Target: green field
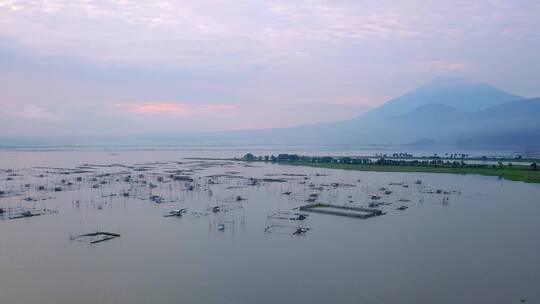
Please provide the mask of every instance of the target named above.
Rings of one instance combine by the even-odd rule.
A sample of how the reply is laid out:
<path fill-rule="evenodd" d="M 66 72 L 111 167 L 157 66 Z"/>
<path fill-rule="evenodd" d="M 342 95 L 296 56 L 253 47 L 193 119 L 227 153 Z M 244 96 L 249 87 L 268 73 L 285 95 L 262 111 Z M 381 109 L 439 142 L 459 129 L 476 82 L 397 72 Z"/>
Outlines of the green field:
<path fill-rule="evenodd" d="M 533 170 L 527 166 L 519 166 L 515 165 L 511 167 L 506 166 L 502 168 L 485 167 L 485 168 L 458 167 L 438 166 L 410 166 L 388 165 L 372 165 L 350 164 L 328 163 L 293 162 L 279 162 L 279 164 L 296 165 L 323 168 L 349 170 L 383 172 L 410 172 L 433 173 L 466 174 L 476 174 L 488 176 L 495 176 L 514 181 L 521 181 L 529 183 L 540 183 L 540 170 Z"/>

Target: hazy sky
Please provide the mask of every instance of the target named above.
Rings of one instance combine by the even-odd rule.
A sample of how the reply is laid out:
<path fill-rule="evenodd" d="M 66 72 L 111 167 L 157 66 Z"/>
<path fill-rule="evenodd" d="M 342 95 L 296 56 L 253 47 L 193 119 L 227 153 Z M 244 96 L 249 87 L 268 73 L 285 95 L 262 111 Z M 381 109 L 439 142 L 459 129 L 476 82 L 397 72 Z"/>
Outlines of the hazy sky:
<path fill-rule="evenodd" d="M 350 118 L 361 114 L 390 98 L 412 89 L 435 77 L 456 76 L 482 81 L 526 97 L 540 96 L 540 1 L 458 0 L 423 1 L 363 1 L 359 0 L 307 1 L 284 0 L 280 1 L 54 1 L 50 0 L 34 1 L 0 0 L 0 135 L 57 134 L 109 134 L 220 130 L 285 126 Z"/>

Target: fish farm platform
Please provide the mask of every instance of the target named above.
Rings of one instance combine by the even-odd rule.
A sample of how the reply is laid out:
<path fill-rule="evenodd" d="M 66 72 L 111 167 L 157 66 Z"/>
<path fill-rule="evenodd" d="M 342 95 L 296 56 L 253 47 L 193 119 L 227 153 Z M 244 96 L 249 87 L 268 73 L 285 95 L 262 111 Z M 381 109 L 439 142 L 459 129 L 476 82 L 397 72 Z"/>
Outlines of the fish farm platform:
<path fill-rule="evenodd" d="M 301 206 L 298 210 L 309 212 L 326 214 L 356 218 L 364 219 L 376 216 L 379 216 L 384 214 L 381 210 L 372 208 L 358 207 L 338 205 L 322 204 L 308 204 L 310 205 Z"/>

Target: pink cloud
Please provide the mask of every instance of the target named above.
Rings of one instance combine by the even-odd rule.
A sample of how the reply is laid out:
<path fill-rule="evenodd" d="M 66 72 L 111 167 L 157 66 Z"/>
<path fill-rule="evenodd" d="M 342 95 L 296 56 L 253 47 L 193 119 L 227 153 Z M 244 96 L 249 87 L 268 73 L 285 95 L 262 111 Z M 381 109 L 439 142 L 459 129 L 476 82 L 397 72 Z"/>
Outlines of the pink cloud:
<path fill-rule="evenodd" d="M 141 104 L 129 106 L 126 107 L 127 112 L 143 114 L 185 114 L 189 113 L 189 109 L 185 105 L 181 104 L 169 103 L 144 103 L 146 104 Z"/>
<path fill-rule="evenodd" d="M 132 104 L 130 103 L 114 104 L 113 107 L 118 108 L 124 112 L 140 114 L 148 114 L 171 115 L 180 115 L 193 114 L 197 113 L 202 114 L 221 111 L 234 110 L 238 108 L 234 105 L 222 104 L 205 104 L 201 105 L 197 104 L 177 103 L 171 102 L 150 102 L 148 103 L 140 103 Z"/>

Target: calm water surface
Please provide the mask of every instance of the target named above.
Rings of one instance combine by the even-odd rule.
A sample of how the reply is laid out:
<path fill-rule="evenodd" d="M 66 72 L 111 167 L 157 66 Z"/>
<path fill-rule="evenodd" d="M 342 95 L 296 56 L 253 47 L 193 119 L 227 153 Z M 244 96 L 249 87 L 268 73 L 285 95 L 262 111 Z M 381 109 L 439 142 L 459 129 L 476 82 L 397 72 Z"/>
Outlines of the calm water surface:
<path fill-rule="evenodd" d="M 183 159 L 187 157 L 240 157 L 244 151 L 1 151 L 0 158 L 0 170 L 0 208 L 48 208 L 59 213 L 23 219 L 0 220 L 0 303 L 334 303 L 518 303 L 524 298 L 528 304 L 540 302 L 540 186 L 479 176 L 463 175 L 357 172 L 275 165 L 212 161 L 203 162 Z M 278 220 L 271 216 L 277 212 L 294 212 L 313 192 L 319 195 L 318 202 L 367 206 L 371 194 L 381 194 L 386 215 L 364 220 L 312 213 L 305 221 Z M 121 233 L 120 238 L 93 245 L 71 240 L 70 236 L 98 230 Z M 64 168 L 76 168 L 85 163 L 87 173 L 60 174 Z M 188 208 L 181 218 L 162 216 L 176 208 Z M 171 180 L 170 174 L 192 177 L 194 182 Z M 311 228 L 304 236 L 291 235 L 297 227 Z M 158 194 L 165 202 L 158 204 L 148 199 Z M 404 211 L 394 210 L 402 204 L 410 207 Z M 387 188 L 393 193 L 386 195 L 379 188 Z M 123 180 L 128 174 L 132 176 L 131 183 Z M 225 231 L 217 230 L 220 223 L 225 225 Z M 223 212 L 211 212 L 218 205 Z M 63 191 L 55 192 L 55 186 L 61 186 Z M 27 196 L 39 201 L 24 201 Z M 236 201 L 237 195 L 247 200 Z M 448 193 L 436 193 L 437 188 Z"/>

